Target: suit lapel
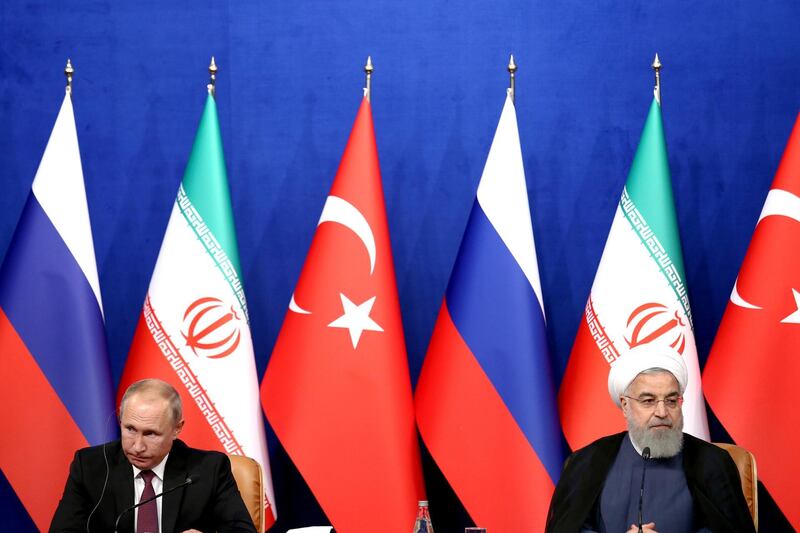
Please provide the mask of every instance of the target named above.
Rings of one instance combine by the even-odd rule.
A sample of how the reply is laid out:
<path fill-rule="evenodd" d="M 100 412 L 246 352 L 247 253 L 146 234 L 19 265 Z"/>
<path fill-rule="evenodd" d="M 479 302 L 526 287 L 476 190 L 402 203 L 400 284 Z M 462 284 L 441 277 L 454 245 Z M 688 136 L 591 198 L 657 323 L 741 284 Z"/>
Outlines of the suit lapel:
<path fill-rule="evenodd" d="M 185 446 L 180 440 L 176 440 L 171 450 L 166 464 L 164 477 L 163 490 L 168 490 L 184 482 L 187 476 L 186 457 L 184 451 Z M 161 533 L 170 533 L 175 531 L 176 523 L 181 506 L 185 490 L 180 489 L 165 495 L 162 507 L 162 529 Z"/>
<path fill-rule="evenodd" d="M 115 457 L 114 464 L 111 469 L 109 483 L 111 492 L 114 496 L 114 503 L 115 507 L 114 518 L 134 504 L 135 497 L 134 492 L 133 470 L 120 448 Z M 118 530 L 121 533 L 134 531 L 134 511 L 130 511 L 120 519 Z"/>

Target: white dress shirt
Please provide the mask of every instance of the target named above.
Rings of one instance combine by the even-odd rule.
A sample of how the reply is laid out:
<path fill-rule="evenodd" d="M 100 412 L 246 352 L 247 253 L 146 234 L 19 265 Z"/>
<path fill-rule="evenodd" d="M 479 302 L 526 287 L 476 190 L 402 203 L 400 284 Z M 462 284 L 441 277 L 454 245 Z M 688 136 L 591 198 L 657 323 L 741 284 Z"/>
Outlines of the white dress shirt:
<path fill-rule="evenodd" d="M 163 460 L 157 465 L 151 469 L 155 475 L 151 482 L 156 496 L 163 491 L 163 482 L 165 467 L 169 453 Z M 134 486 L 135 496 L 134 503 L 138 504 L 145 487 L 145 483 L 140 474 L 142 470 L 132 465 L 134 477 Z M 162 504 L 163 498 L 156 498 L 159 528 L 159 532 L 163 529 L 162 524 Z M 138 516 L 139 508 L 135 509 L 134 526 L 134 532 L 138 524 Z"/>

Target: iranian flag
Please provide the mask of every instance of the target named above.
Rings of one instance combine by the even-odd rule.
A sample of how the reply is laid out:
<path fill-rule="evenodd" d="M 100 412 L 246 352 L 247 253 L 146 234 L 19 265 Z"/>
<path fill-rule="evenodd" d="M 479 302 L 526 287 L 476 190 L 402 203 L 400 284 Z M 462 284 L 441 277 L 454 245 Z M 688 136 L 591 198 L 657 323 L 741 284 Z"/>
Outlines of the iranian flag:
<path fill-rule="evenodd" d="M 119 388 L 119 397 L 131 383 L 144 378 L 156 377 L 171 383 L 183 397 L 185 425 L 180 437 L 191 446 L 251 457 L 260 463 L 264 471 L 266 527 L 272 525 L 276 517 L 258 383 L 231 204 L 215 100 L 209 94 L 183 179 L 169 221 Z"/>
<path fill-rule="evenodd" d="M 659 101 L 656 97 L 651 105 L 637 151 L 618 205 L 559 392 L 559 407 L 562 426 L 566 439 L 574 451 L 598 438 L 625 429 L 624 417 L 608 396 L 607 379 L 609 370 L 619 356 L 638 345 L 653 343 L 671 346 L 683 356 L 689 371 L 689 380 L 683 407 L 685 431 L 708 441 L 708 430 L 685 274 L 675 210 Z"/>

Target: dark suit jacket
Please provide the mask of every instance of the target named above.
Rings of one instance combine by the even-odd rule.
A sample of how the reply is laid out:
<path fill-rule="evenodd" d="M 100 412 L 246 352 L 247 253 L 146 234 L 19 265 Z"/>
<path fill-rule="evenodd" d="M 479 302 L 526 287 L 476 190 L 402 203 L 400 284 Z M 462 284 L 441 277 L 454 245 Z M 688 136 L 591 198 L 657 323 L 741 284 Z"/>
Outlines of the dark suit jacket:
<path fill-rule="evenodd" d="M 198 478 L 193 484 L 165 495 L 162 504 L 161 533 L 179 532 L 193 528 L 205 532 L 240 532 L 255 533 L 255 528 L 238 491 L 227 456 L 221 453 L 197 450 L 187 447 L 181 440 L 175 440 L 165 466 L 163 486 L 165 491 L 182 483 L 190 476 Z M 50 527 L 50 533 L 73 532 L 86 532 L 86 522 L 92 509 L 100 502 L 91 519 L 90 532 L 113 533 L 116 517 L 134 503 L 134 486 L 133 471 L 122 450 L 119 440 L 102 445 L 79 450 L 73 459 L 64 492 Z M 120 521 L 119 533 L 134 533 L 134 512 L 127 512 Z M 103 494 L 103 486 L 108 471 L 108 484 Z"/>
<path fill-rule="evenodd" d="M 683 466 L 694 504 L 694 509 L 701 525 L 716 533 L 747 533 L 755 530 L 741 487 L 741 482 L 734 462 L 725 450 L 684 433 Z M 546 531 L 554 533 L 577 533 L 590 516 L 600 496 L 607 475 L 627 434 L 624 432 L 600 439 L 571 455 L 567 460 L 551 501 L 547 522 Z"/>

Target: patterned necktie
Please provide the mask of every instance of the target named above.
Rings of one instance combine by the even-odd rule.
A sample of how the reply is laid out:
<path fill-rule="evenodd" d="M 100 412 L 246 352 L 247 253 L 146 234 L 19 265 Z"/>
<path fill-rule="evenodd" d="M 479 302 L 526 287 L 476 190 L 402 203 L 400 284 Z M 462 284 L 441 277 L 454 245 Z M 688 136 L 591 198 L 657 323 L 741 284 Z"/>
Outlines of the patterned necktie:
<path fill-rule="evenodd" d="M 138 508 L 138 517 L 136 533 L 159 533 L 159 526 L 158 513 L 156 500 L 152 500 Z M 150 470 L 145 470 L 139 474 L 144 481 L 145 485 L 139 502 L 144 501 L 156 495 L 152 484 L 152 480 L 156 475 Z"/>

